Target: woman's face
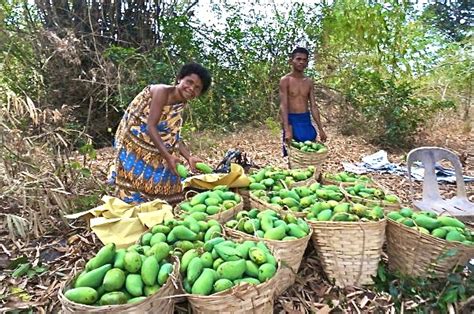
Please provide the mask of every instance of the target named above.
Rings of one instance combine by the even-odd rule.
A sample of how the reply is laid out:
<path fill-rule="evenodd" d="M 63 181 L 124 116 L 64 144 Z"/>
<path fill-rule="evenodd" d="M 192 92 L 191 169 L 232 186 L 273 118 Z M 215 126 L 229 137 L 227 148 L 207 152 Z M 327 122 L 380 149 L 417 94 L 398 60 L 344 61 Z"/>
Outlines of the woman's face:
<path fill-rule="evenodd" d="M 178 90 L 180 94 L 185 100 L 189 100 L 193 99 L 197 97 L 201 94 L 203 88 L 203 84 L 199 76 L 195 74 L 190 74 L 180 79 L 177 86 Z"/>

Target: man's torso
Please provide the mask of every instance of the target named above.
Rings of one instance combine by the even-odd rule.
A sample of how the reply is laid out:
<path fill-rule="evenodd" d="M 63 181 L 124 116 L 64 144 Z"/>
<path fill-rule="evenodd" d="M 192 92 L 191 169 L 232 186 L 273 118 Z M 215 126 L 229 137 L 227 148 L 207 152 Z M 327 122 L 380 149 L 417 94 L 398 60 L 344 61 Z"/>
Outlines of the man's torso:
<path fill-rule="evenodd" d="M 309 77 L 296 78 L 289 75 L 287 76 L 288 84 L 288 101 L 289 113 L 302 113 L 308 111 L 308 101 L 310 96 L 311 86 L 311 81 Z"/>

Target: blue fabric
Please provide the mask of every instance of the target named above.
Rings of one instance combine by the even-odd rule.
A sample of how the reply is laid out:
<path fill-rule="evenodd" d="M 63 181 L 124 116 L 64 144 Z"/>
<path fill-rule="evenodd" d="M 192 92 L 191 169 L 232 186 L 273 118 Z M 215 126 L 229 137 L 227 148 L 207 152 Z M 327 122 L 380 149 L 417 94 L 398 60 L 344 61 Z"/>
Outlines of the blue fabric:
<path fill-rule="evenodd" d="M 310 112 L 303 113 L 288 113 L 288 120 L 289 124 L 292 128 L 293 138 L 295 141 L 302 142 L 309 140 L 310 141 L 315 141 L 317 137 L 317 132 L 313 125 L 312 125 Z M 285 132 L 283 129 L 283 155 L 284 157 L 288 155 L 284 141 L 285 137 Z"/>

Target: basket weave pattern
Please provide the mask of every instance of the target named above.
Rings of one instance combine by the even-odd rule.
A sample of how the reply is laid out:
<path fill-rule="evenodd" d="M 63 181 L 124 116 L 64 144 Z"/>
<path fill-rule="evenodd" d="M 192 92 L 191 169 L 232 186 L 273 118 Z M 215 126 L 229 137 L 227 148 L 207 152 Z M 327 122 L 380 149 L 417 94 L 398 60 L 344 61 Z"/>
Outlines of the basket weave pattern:
<path fill-rule="evenodd" d="M 341 287 L 348 286 L 356 286 L 373 283 L 371 276 L 375 276 L 381 256 L 382 248 L 384 242 L 386 219 L 378 221 L 364 222 L 322 222 L 307 221 L 313 229 L 313 234 L 311 239 L 319 257 L 326 275 L 332 280 L 334 280 L 336 285 Z"/>
<path fill-rule="evenodd" d="M 74 280 L 70 279 L 64 283 L 59 291 L 59 299 L 62 306 L 62 311 L 60 312 L 65 314 L 80 313 L 111 313 L 115 314 L 124 313 L 143 313 L 147 314 L 156 313 L 174 313 L 174 307 L 175 301 L 173 296 L 177 290 L 179 279 L 179 267 L 180 269 L 179 259 L 175 258 L 173 271 L 170 275 L 166 283 L 154 294 L 141 302 L 137 303 L 119 305 L 97 306 L 92 306 L 80 304 L 70 301 L 64 296 L 63 292 L 70 288 Z"/>
<path fill-rule="evenodd" d="M 327 157 L 328 153 L 304 152 L 290 145 L 287 145 L 289 166 L 290 169 L 305 168 L 309 166 L 315 166 L 316 168 L 315 174 L 317 178 L 320 173 L 320 169 L 322 164 L 323 164 Z"/>
<path fill-rule="evenodd" d="M 227 290 L 207 296 L 187 294 L 187 299 L 191 306 L 193 313 L 209 313 L 213 314 L 224 313 L 240 314 L 249 313 L 253 313 L 257 314 L 264 313 L 273 313 L 273 307 L 275 290 L 277 283 L 277 278 L 279 278 L 282 267 L 281 262 L 278 261 L 278 266 L 276 274 L 270 280 L 258 285 L 253 285 L 244 283 Z M 244 240 L 234 238 L 235 242 L 243 242 Z M 274 247 L 269 248 L 275 256 Z"/>
<path fill-rule="evenodd" d="M 437 277 L 445 277 L 457 265 L 465 265 L 470 259 L 474 257 L 474 246 L 465 245 L 458 242 L 451 242 L 421 233 L 414 229 L 388 219 L 387 230 L 387 245 L 389 268 L 393 270 L 397 270 L 407 275 L 416 276 L 425 276 L 429 275 Z"/>

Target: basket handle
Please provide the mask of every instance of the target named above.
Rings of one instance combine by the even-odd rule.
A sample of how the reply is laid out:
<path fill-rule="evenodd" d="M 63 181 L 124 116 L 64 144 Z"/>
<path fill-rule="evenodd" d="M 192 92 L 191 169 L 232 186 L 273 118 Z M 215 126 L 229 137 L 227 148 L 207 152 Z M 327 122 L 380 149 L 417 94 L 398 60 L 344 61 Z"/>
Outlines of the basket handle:
<path fill-rule="evenodd" d="M 192 196 L 199 194 L 199 192 L 192 190 L 188 190 L 185 194 L 185 199 L 188 200 L 189 200 L 190 197 L 188 197 L 189 194 L 194 193 L 194 195 Z"/>

